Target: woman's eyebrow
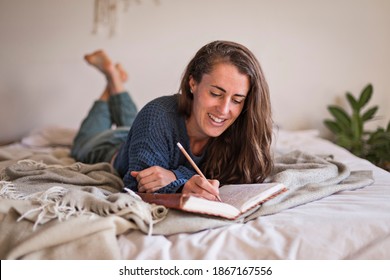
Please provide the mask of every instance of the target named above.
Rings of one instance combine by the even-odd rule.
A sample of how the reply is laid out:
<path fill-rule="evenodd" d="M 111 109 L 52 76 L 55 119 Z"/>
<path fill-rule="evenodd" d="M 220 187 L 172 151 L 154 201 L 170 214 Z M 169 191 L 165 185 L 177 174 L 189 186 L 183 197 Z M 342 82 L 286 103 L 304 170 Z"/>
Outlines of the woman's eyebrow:
<path fill-rule="evenodd" d="M 211 85 L 211 86 L 216 88 L 219 89 L 219 90 L 224 92 L 225 94 L 226 92 L 227 91 L 223 88 L 219 86 L 215 85 Z"/>
<path fill-rule="evenodd" d="M 219 86 L 215 85 L 210 85 L 215 88 L 216 88 L 225 93 L 227 92 L 225 89 Z M 237 93 L 238 94 L 234 94 L 234 95 L 239 97 L 246 98 L 246 95 Z"/>

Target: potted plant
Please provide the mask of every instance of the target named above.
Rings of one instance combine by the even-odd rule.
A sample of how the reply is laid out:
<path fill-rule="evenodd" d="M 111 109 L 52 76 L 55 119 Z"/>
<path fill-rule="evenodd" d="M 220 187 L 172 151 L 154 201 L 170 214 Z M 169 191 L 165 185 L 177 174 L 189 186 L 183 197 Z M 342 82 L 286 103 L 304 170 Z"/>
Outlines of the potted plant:
<path fill-rule="evenodd" d="M 365 125 L 368 121 L 373 120 L 379 107 L 375 106 L 365 109 L 373 94 L 373 86 L 369 83 L 362 91 L 360 95 L 357 99 L 349 92 L 346 93 L 346 98 L 351 108 L 351 113 L 346 112 L 342 107 L 335 105 L 328 106 L 328 110 L 333 117 L 333 120 L 329 119 L 324 119 L 324 124 L 334 135 L 334 139 L 335 143 L 347 149 L 357 156 L 364 158 L 381 167 L 389 171 L 390 169 L 390 120 L 386 128 L 379 127 L 374 131 L 365 130 Z"/>

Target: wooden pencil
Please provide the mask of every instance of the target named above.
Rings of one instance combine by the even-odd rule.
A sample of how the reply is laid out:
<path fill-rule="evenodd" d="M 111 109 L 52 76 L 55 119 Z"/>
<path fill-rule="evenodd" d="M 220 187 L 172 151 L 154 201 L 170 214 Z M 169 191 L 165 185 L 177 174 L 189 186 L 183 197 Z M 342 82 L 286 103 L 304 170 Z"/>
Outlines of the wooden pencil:
<path fill-rule="evenodd" d="M 206 179 L 206 177 L 204 175 L 193 160 L 192 159 L 182 145 L 178 142 L 177 145 L 181 151 L 187 159 L 198 174 L 202 177 Z M 222 201 L 218 195 L 216 197 L 221 203 Z"/>

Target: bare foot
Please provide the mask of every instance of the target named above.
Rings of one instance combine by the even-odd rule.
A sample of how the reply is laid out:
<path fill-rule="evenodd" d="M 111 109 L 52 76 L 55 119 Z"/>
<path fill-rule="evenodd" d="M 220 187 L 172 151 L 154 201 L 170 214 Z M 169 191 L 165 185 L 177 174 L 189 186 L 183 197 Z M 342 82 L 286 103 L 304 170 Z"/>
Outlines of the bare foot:
<path fill-rule="evenodd" d="M 106 53 L 102 50 L 99 50 L 84 56 L 85 60 L 91 65 L 95 67 L 106 75 L 111 75 L 112 71 L 115 70 L 114 66 L 111 60 Z"/>
<path fill-rule="evenodd" d="M 120 63 L 117 63 L 115 66 L 117 70 L 118 71 L 123 83 L 125 83 L 128 79 L 128 75 L 126 71 Z"/>
<path fill-rule="evenodd" d="M 113 63 L 106 53 L 102 50 L 98 50 L 84 57 L 87 62 L 91 65 L 95 67 L 105 75 L 107 80 L 107 89 L 109 94 L 116 94 L 124 91 L 124 87 L 123 82 L 127 80 L 127 74 L 121 66 L 114 65 Z"/>

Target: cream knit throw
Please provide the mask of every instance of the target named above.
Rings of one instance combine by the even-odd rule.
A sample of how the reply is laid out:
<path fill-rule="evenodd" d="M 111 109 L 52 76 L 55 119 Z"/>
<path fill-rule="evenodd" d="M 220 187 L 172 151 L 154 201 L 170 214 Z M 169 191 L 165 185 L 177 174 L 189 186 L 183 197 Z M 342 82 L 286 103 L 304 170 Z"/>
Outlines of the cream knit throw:
<path fill-rule="evenodd" d="M 26 159 L 9 166 L 0 171 L 0 197 L 15 200 L 29 200 L 33 206 L 22 214 L 18 220 L 27 219 L 34 222 L 34 228 L 53 219 L 66 220 L 72 216 L 97 214 L 101 216 L 117 215 L 134 223 L 135 228 L 151 235 L 154 224 L 162 220 L 167 214 L 167 209 L 162 206 L 158 206 L 145 203 L 134 193 L 119 193 L 124 184 L 109 164 L 101 163 L 90 165 L 79 163 L 64 166 L 60 165 L 50 165 Z"/>

